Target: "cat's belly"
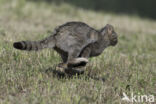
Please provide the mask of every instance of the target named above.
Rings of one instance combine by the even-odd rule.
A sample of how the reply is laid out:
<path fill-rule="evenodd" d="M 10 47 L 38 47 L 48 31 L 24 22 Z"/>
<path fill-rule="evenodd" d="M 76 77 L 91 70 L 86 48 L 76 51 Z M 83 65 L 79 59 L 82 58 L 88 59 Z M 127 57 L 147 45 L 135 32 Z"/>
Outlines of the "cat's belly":
<path fill-rule="evenodd" d="M 99 52 L 95 50 L 91 51 L 90 57 L 93 57 L 98 56 L 103 52 Z"/>

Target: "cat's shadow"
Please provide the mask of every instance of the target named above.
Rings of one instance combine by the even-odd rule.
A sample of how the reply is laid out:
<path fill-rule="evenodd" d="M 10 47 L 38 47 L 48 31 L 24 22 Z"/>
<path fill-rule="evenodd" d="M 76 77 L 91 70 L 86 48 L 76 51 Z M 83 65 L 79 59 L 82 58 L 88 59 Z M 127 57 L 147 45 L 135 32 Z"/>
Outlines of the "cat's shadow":
<path fill-rule="evenodd" d="M 83 73 L 84 75 L 84 71 L 80 70 L 72 69 L 64 69 L 64 71 L 57 70 L 56 68 L 49 67 L 48 70 L 47 68 L 45 72 L 48 73 L 52 73 L 53 75 L 54 76 L 60 78 L 71 78 L 77 75 L 78 76 L 82 75 Z"/>
<path fill-rule="evenodd" d="M 98 81 L 100 81 L 105 82 L 106 78 L 104 77 L 100 77 L 94 76 L 88 73 L 87 72 L 86 74 L 84 70 L 74 69 L 65 69 L 63 73 L 62 71 L 55 69 L 57 68 L 50 67 L 44 71 L 46 72 L 44 73 L 50 74 L 48 73 L 52 73 L 53 77 L 55 77 L 59 79 L 71 79 L 75 77 L 75 75 L 77 79 L 78 77 L 78 79 L 82 77 L 82 75 L 84 79 L 85 77 L 85 80 L 92 79 Z"/>

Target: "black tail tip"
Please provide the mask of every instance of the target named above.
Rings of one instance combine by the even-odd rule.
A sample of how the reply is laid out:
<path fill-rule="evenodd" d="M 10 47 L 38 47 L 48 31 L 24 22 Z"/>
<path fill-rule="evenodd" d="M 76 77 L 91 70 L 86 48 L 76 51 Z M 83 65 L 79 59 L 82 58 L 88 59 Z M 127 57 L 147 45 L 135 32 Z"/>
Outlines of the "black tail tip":
<path fill-rule="evenodd" d="M 23 47 L 21 43 L 22 42 L 15 42 L 14 44 L 13 42 L 13 47 L 17 49 L 22 49 Z"/>

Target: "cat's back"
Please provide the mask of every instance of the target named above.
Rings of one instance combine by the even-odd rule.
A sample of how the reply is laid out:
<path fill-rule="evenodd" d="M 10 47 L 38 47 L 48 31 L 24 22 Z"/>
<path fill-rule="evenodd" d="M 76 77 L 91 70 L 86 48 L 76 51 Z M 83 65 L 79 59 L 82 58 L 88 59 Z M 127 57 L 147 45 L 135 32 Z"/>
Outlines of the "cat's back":
<path fill-rule="evenodd" d="M 81 22 L 77 22 L 73 21 L 75 22 L 68 22 L 56 28 L 56 36 L 55 34 L 56 42 L 56 46 L 62 49 L 67 51 L 68 50 L 70 49 L 68 48 L 75 47 L 79 47 L 81 49 L 85 47 L 87 45 L 91 43 L 96 41 L 97 39 L 97 31 L 85 23 Z"/>
<path fill-rule="evenodd" d="M 82 22 L 72 21 L 73 22 L 68 22 L 64 24 L 57 27 L 56 29 L 57 35 L 81 35 L 79 34 L 83 35 L 87 34 L 89 31 L 93 29 L 94 28 L 92 28 L 88 25 L 87 24 Z"/>

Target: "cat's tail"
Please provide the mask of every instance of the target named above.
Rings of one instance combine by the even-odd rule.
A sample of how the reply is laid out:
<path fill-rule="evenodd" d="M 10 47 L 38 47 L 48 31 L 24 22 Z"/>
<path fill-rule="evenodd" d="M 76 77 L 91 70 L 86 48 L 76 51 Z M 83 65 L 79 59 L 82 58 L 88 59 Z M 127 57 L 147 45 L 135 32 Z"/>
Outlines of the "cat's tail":
<path fill-rule="evenodd" d="M 13 43 L 13 47 L 20 50 L 24 50 L 28 51 L 35 50 L 35 51 L 40 50 L 44 48 L 51 48 L 55 47 L 55 42 L 56 44 L 54 36 L 49 36 L 51 37 L 48 37 L 40 41 L 22 41 Z"/>

